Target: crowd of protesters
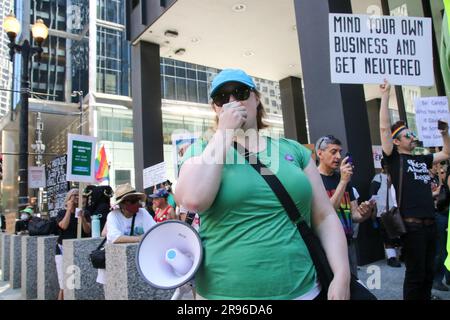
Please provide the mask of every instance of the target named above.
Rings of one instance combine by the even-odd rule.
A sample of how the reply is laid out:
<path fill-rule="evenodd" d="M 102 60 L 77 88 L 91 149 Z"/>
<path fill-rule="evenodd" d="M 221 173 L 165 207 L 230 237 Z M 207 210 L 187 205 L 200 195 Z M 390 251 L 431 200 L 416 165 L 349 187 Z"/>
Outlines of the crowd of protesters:
<path fill-rule="evenodd" d="M 341 140 L 331 134 L 319 138 L 315 144 L 316 164 L 311 160 L 311 151 L 293 140 L 268 138 L 258 132 L 266 126 L 263 122 L 264 110 L 253 80 L 242 70 L 226 69 L 213 80 L 211 93 L 212 107 L 217 114 L 215 133 L 208 141 L 200 139 L 186 151 L 175 191 L 169 181 L 155 187 L 151 195 L 139 192 L 129 184 L 116 186 L 114 204 L 109 203 L 113 193 L 104 192 L 102 235 L 108 243 L 139 243 L 146 232 L 158 223 L 173 219 L 185 221 L 199 231 L 206 255 L 196 277 L 199 299 L 350 299 L 349 283 L 351 274 L 358 277 L 356 246 L 358 225 L 370 219 L 379 227 L 388 266 L 396 268 L 406 265 L 402 297 L 406 300 L 431 300 L 431 289 L 449 291 L 450 275 L 445 266 L 450 193 L 450 138 L 447 125 L 439 128 L 443 141 L 443 148 L 432 153 L 414 154 L 418 139 L 402 120 L 391 124 L 388 109 L 390 86 L 388 82 L 381 85 L 380 132 L 383 154 L 382 169 L 367 185 L 370 189 L 370 199 L 360 199 L 352 182 L 355 167 L 350 152 L 344 156 Z M 328 288 L 322 288 L 317 278 L 315 267 L 304 241 L 290 219 L 290 213 L 272 189 L 251 166 L 228 163 L 229 158 L 241 157 L 248 161 L 252 155 L 264 169 L 274 170 L 272 149 L 282 153 L 281 164 L 275 174 L 303 219 L 314 229 L 323 246 L 335 277 Z M 92 208 L 94 186 L 90 186 L 83 191 L 82 209 L 78 210 L 78 188 L 67 192 L 64 209 L 59 212 L 56 218 L 58 237 L 55 258 L 61 291 L 58 298 L 63 300 L 62 266 L 63 240 L 77 238 L 78 218 L 81 218 L 82 236 L 90 236 Z M 406 233 L 394 238 L 389 235 L 380 216 L 388 209 L 387 204 L 400 209 Z M 16 224 L 16 234 L 26 233 L 34 209 L 24 208 Z M 104 284 L 104 270 L 99 270 L 97 281 Z M 223 160 L 213 163 L 205 161 L 212 157 Z M 232 131 L 231 139 L 226 133 L 227 129 Z"/>

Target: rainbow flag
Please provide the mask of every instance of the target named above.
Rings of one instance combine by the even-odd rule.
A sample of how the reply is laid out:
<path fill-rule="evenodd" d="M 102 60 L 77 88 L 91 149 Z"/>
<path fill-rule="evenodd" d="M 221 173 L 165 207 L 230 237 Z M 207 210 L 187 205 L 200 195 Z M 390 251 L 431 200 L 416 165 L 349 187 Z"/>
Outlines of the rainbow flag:
<path fill-rule="evenodd" d="M 103 144 L 97 155 L 95 162 L 95 176 L 97 181 L 101 181 L 108 180 L 109 182 L 109 166 L 108 164 L 105 149 Z"/>

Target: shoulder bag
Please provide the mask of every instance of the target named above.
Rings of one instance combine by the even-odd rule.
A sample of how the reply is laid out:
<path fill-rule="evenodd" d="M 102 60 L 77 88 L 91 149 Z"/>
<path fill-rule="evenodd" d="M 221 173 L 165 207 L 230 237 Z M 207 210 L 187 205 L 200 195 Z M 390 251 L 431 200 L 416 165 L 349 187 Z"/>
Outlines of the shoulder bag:
<path fill-rule="evenodd" d="M 302 218 L 298 209 L 290 196 L 279 179 L 265 165 L 261 163 L 257 157 L 251 154 L 242 146 L 235 142 L 234 147 L 246 160 L 262 177 L 273 191 L 283 206 L 290 219 L 296 226 L 307 247 L 316 270 L 319 282 L 326 295 L 331 282 L 334 276 L 325 252 L 319 239 L 312 230 Z M 350 289 L 350 300 L 377 300 L 377 298 L 364 286 L 359 282 L 355 275 L 351 274 Z M 265 172 L 270 174 L 261 174 L 263 167 Z"/>
<path fill-rule="evenodd" d="M 91 252 L 89 256 L 93 268 L 98 269 L 105 269 L 106 267 L 106 259 L 105 248 L 104 246 L 107 240 L 107 236 L 105 238 L 96 249 Z M 131 237 L 134 233 L 134 226 L 136 214 L 132 217 L 132 221 L 130 235 Z"/>
<path fill-rule="evenodd" d="M 447 182 L 449 176 L 447 173 L 444 181 L 441 185 L 439 193 L 437 199 L 436 204 L 436 208 L 438 212 L 443 212 L 447 213 L 450 202 L 450 191 L 448 187 Z"/>
<path fill-rule="evenodd" d="M 398 197 L 397 206 L 389 207 L 389 195 L 392 183 L 390 173 L 388 176 L 387 192 L 386 201 L 386 206 L 384 212 L 381 213 L 380 218 L 384 227 L 389 238 L 394 239 L 399 237 L 406 233 L 406 229 L 400 210 L 402 196 L 403 168 L 403 160 L 400 155 L 400 164 L 399 187 L 397 191 Z"/>

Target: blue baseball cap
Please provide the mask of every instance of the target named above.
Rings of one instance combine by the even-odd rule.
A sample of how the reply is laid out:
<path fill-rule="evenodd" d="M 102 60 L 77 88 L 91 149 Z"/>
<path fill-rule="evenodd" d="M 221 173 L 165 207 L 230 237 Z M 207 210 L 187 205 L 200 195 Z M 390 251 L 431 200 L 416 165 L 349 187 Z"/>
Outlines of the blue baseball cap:
<path fill-rule="evenodd" d="M 164 188 L 160 188 L 162 189 L 159 189 L 155 192 L 152 194 L 148 196 L 151 198 L 167 198 L 169 195 L 168 191 Z"/>
<path fill-rule="evenodd" d="M 256 87 L 251 77 L 242 70 L 238 69 L 224 69 L 218 74 L 216 76 L 213 80 L 211 86 L 211 90 L 210 97 L 212 98 L 215 93 L 219 87 L 228 82 L 238 82 L 246 85 L 253 89 Z"/>

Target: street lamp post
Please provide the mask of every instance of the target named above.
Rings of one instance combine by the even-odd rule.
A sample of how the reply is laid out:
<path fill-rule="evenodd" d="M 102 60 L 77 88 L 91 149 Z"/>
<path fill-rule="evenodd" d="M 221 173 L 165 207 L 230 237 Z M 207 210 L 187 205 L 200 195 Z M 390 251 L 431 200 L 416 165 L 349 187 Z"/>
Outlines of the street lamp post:
<path fill-rule="evenodd" d="M 19 130 L 19 192 L 18 207 L 20 209 L 27 205 L 28 201 L 28 113 L 28 100 L 30 95 L 29 70 L 29 66 L 30 58 L 36 54 L 39 61 L 43 50 L 41 46 L 43 41 L 48 37 L 48 29 L 42 19 L 38 19 L 31 29 L 33 37 L 38 46 L 34 48 L 26 38 L 21 45 L 15 43 L 16 38 L 20 32 L 20 24 L 12 12 L 4 18 L 3 27 L 9 38 L 10 57 L 12 62 L 16 52 L 21 54 L 22 59 L 21 78 L 21 104 Z"/>

